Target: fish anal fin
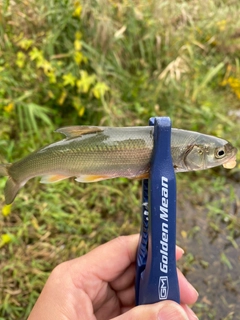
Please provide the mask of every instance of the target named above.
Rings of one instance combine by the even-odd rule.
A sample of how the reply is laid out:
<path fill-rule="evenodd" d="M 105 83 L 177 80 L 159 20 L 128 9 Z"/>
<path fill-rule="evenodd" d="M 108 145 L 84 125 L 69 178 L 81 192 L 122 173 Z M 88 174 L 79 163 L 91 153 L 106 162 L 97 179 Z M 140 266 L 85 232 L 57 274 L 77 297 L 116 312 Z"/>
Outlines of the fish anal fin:
<path fill-rule="evenodd" d="M 75 179 L 77 182 L 81 182 L 85 183 L 101 181 L 104 180 L 113 178 L 111 176 L 103 175 L 82 175 L 80 176 Z"/>
<path fill-rule="evenodd" d="M 70 176 L 63 175 L 57 174 L 53 175 L 49 175 L 43 176 L 42 177 L 40 181 L 41 183 L 45 183 L 45 184 L 58 182 L 65 179 L 69 178 Z"/>
<path fill-rule="evenodd" d="M 80 137 L 80 136 L 93 133 L 101 132 L 103 131 L 103 127 L 93 126 L 70 126 L 68 127 L 63 127 L 56 130 L 55 132 L 58 132 L 63 134 L 68 138 L 76 137 Z"/>

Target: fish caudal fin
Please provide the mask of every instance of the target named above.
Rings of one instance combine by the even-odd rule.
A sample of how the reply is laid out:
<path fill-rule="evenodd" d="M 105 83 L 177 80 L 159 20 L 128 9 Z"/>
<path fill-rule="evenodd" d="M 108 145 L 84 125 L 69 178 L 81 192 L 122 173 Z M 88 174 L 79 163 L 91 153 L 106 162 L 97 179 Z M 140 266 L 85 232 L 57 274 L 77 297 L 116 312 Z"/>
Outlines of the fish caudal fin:
<path fill-rule="evenodd" d="M 12 165 L 10 164 L 0 164 L 0 176 L 8 176 L 8 179 L 6 183 L 4 193 L 5 191 L 5 203 L 7 204 L 11 204 L 14 200 L 18 192 L 21 187 L 21 185 L 15 182 L 11 177 L 8 172 L 8 168 Z"/>

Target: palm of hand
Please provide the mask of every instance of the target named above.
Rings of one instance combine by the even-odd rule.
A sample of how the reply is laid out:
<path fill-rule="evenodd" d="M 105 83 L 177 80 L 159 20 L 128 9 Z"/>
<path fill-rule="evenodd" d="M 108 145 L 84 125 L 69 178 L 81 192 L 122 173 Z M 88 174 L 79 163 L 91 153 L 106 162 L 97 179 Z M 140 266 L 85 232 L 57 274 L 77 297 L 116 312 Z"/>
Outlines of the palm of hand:
<path fill-rule="evenodd" d="M 120 237 L 109 242 L 95 249 L 89 253 L 81 257 L 63 263 L 56 267 L 51 274 L 28 319 L 29 320 L 76 320 L 80 320 L 133 319 L 139 319 L 139 314 L 143 320 L 148 316 L 157 312 L 159 307 L 151 305 L 150 308 L 134 308 L 135 292 L 134 288 L 135 264 L 137 246 L 139 237 L 135 235 L 136 236 Z M 187 309 L 186 304 L 191 304 L 195 302 L 197 298 L 197 293 L 180 272 L 178 274 L 181 300 L 183 308 L 189 316 L 189 319 L 194 319 L 191 315 L 191 311 Z M 181 250 L 177 247 L 176 258 L 179 259 L 182 254 Z M 168 302 L 171 312 L 177 308 Z M 181 316 L 182 311 L 178 310 L 176 314 Z M 174 319 L 181 319 L 176 316 L 172 315 Z M 127 315 L 130 308 L 131 315 Z M 162 301 L 161 308 L 165 304 Z"/>
<path fill-rule="evenodd" d="M 67 310 L 66 314 L 69 320 L 81 319 L 86 320 L 94 319 L 103 320 L 110 319 L 123 313 L 134 307 L 135 303 L 135 291 L 134 287 L 135 271 L 135 256 L 127 255 L 119 258 L 118 268 L 112 268 L 113 259 L 117 258 L 110 255 L 104 257 L 104 260 L 95 259 L 94 251 L 92 252 L 91 263 L 89 265 L 89 253 L 88 258 L 85 262 L 85 257 L 78 258 L 82 260 L 80 266 L 78 259 L 73 260 L 72 262 L 70 275 L 73 286 L 75 288 L 71 298 L 72 302 L 72 306 L 76 311 L 72 318 L 69 318 L 69 310 Z M 85 306 L 84 310 L 78 310 L 79 301 Z M 65 267 L 63 264 L 58 267 L 62 268 L 66 267 L 69 274 L 69 262 L 67 262 Z M 63 274 L 63 270 L 59 270 L 60 274 Z M 121 243 L 121 238 L 118 238 Z"/>

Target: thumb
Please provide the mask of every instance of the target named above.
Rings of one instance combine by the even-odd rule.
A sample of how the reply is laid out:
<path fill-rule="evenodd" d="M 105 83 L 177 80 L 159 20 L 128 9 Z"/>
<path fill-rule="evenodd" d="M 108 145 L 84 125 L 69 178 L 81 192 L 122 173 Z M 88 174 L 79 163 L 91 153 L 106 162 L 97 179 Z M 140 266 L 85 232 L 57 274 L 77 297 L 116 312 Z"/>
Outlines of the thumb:
<path fill-rule="evenodd" d="M 145 305 L 137 306 L 133 308 L 127 312 L 117 317 L 112 319 L 113 320 L 168 320 L 189 320 L 188 316 L 180 305 L 172 301 L 164 301 L 162 302 L 161 302 L 149 305 Z"/>

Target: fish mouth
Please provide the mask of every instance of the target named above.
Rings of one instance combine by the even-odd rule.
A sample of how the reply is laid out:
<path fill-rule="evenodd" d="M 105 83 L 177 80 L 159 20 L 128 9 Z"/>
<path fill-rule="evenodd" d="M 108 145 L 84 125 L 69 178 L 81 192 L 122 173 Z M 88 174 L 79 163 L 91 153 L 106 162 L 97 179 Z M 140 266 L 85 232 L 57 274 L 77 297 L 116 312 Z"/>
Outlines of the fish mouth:
<path fill-rule="evenodd" d="M 238 151 L 237 148 L 233 147 L 230 145 L 232 150 L 231 151 L 231 155 L 228 159 L 227 161 L 226 161 L 222 164 L 224 168 L 231 169 L 235 167 L 237 163 L 236 159 L 237 151 Z"/>

